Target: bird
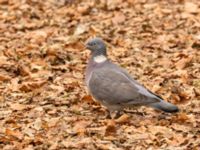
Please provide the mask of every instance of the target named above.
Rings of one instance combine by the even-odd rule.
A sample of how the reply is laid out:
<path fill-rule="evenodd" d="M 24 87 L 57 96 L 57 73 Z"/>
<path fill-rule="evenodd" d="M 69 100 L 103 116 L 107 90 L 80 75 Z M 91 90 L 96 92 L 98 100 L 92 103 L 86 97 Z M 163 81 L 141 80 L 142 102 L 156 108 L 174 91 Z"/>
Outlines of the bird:
<path fill-rule="evenodd" d="M 85 82 L 88 90 L 91 96 L 97 101 L 105 107 L 110 112 L 110 116 L 114 111 L 118 113 L 126 108 L 133 108 L 139 106 L 146 106 L 169 113 L 174 113 L 179 111 L 179 108 L 175 105 L 168 102 L 164 100 L 159 96 L 146 88 L 141 84 L 130 76 L 126 70 L 114 63 L 109 60 L 107 56 L 107 49 L 106 45 L 102 39 L 98 37 L 94 37 L 94 38 L 87 40 L 84 46 L 91 51 L 91 55 L 86 68 L 85 75 Z"/>

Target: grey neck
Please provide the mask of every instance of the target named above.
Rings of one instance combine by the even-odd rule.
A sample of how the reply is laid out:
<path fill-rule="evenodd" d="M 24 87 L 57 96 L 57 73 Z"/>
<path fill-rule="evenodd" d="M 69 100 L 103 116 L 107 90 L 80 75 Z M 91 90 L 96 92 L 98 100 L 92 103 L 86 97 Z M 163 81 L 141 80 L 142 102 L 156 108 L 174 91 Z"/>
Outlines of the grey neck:
<path fill-rule="evenodd" d="M 92 53 L 92 57 L 99 56 L 100 55 L 107 56 L 106 48 L 104 48 L 102 49 L 93 51 Z"/>

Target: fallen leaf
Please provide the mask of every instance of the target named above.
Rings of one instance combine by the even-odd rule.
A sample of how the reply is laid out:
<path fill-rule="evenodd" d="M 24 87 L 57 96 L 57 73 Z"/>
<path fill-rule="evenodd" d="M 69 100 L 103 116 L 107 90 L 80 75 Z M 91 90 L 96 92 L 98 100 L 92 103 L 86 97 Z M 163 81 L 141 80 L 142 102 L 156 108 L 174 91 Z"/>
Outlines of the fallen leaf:
<path fill-rule="evenodd" d="M 124 17 L 126 16 L 122 13 L 117 13 L 119 12 L 115 13 L 114 17 L 112 19 L 113 24 L 116 25 L 122 23 L 124 23 L 126 18 Z"/>
<path fill-rule="evenodd" d="M 24 127 L 23 133 L 29 137 L 30 138 L 34 138 L 35 132 L 35 130 L 28 127 L 26 127 L 25 129 Z"/>
<path fill-rule="evenodd" d="M 42 126 L 42 122 L 41 118 L 38 118 L 33 122 L 32 127 L 37 130 L 40 130 Z"/>
<path fill-rule="evenodd" d="M 114 120 L 109 120 L 108 122 L 105 130 L 105 134 L 103 135 L 107 136 L 112 135 L 116 133 L 116 124 Z"/>
<path fill-rule="evenodd" d="M 200 89 L 198 88 L 194 88 L 194 93 L 195 91 L 196 96 L 200 96 Z"/>
<path fill-rule="evenodd" d="M 48 120 L 47 125 L 48 123 L 48 127 L 52 127 L 56 126 L 60 119 L 60 117 L 55 117 L 57 118 L 50 118 L 50 120 Z"/>
<path fill-rule="evenodd" d="M 20 111 L 26 109 L 28 107 L 26 105 L 18 103 L 11 103 L 10 106 L 11 109 L 14 110 Z"/>
<path fill-rule="evenodd" d="M 5 131 L 5 135 L 10 136 L 16 138 L 20 140 L 23 138 L 23 134 L 20 132 L 16 130 L 12 130 L 7 128 Z"/>
<path fill-rule="evenodd" d="M 94 101 L 91 95 L 84 95 L 81 100 L 90 104 L 94 103 Z"/>
<path fill-rule="evenodd" d="M 168 141 L 169 145 L 173 146 L 177 146 L 177 147 L 186 141 L 187 139 L 181 135 L 177 135 L 173 137 L 172 140 L 170 140 Z"/>
<path fill-rule="evenodd" d="M 192 58 L 193 57 L 186 57 L 188 58 L 183 58 L 181 59 L 175 64 L 177 69 L 181 69 L 179 70 L 183 69 L 191 62 Z"/>
<path fill-rule="evenodd" d="M 173 124 L 172 127 L 174 129 L 177 131 L 186 132 L 186 133 L 190 131 L 191 129 L 191 127 L 183 125 L 184 124 Z"/>
<path fill-rule="evenodd" d="M 185 113 L 177 113 L 179 114 L 171 119 L 175 122 L 178 122 L 183 123 L 188 121 L 189 119 L 188 115 Z"/>
<path fill-rule="evenodd" d="M 20 64 L 18 67 L 21 75 L 24 76 L 31 75 L 31 73 L 28 67 L 23 64 Z"/>
<path fill-rule="evenodd" d="M 0 81 L 6 81 L 11 80 L 11 77 L 7 75 L 0 74 Z"/>
<path fill-rule="evenodd" d="M 172 138 L 173 137 L 172 130 L 171 129 L 164 126 L 149 126 L 149 128 L 148 128 L 150 132 L 154 135 L 161 134 L 166 137 L 168 138 Z"/>
<path fill-rule="evenodd" d="M 86 33 L 87 27 L 85 25 L 81 24 L 77 26 L 75 31 L 74 34 L 75 35 L 77 36 L 84 33 L 85 31 Z"/>
<path fill-rule="evenodd" d="M 119 118 L 114 121 L 117 123 L 122 124 L 130 122 L 130 119 L 128 115 L 127 114 L 123 114 L 123 115 L 119 117 Z"/>
<path fill-rule="evenodd" d="M 189 13 L 197 13 L 198 11 L 198 5 L 192 2 L 186 2 L 185 5 L 185 11 Z"/>
<path fill-rule="evenodd" d="M 86 5 L 81 6 L 77 7 L 77 11 L 82 14 L 85 15 L 89 13 L 89 7 Z"/>
<path fill-rule="evenodd" d="M 44 30 L 35 30 L 37 31 L 27 32 L 26 37 L 26 38 L 31 40 L 31 42 L 40 44 L 41 43 L 45 41 L 48 36 L 48 33 Z"/>
<path fill-rule="evenodd" d="M 77 134 L 78 132 L 78 135 L 82 136 L 86 134 L 87 130 L 86 131 L 86 127 L 90 124 L 92 123 L 89 121 L 83 120 L 79 120 L 81 121 L 76 122 L 75 127 L 74 125 L 73 129 Z"/>
<path fill-rule="evenodd" d="M 20 90 L 27 92 L 32 91 L 41 87 L 46 83 L 48 82 L 45 80 L 41 81 L 37 81 L 27 82 L 22 83 L 21 87 L 20 85 Z"/>

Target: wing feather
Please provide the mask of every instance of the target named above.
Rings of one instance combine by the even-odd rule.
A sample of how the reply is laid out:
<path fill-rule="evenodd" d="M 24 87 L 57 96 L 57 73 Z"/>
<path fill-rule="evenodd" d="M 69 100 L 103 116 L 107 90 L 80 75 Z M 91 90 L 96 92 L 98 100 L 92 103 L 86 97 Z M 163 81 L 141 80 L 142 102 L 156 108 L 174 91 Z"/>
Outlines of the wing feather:
<path fill-rule="evenodd" d="M 150 103 L 153 103 L 158 101 L 153 94 L 152 94 L 141 85 L 139 84 L 134 80 L 120 68 L 116 69 L 116 65 L 112 67 L 108 65 L 108 67 L 104 67 L 94 70 L 91 76 L 89 83 L 89 89 L 94 98 L 105 103 L 113 105 L 115 104 L 128 105 L 146 105 Z"/>

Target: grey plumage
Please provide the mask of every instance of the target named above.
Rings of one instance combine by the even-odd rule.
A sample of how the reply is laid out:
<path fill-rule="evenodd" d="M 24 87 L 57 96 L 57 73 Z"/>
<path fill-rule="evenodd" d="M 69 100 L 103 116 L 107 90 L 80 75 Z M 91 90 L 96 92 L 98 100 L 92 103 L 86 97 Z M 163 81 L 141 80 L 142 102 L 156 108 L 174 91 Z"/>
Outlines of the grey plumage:
<path fill-rule="evenodd" d="M 142 106 L 148 106 L 167 112 L 176 112 L 179 110 L 178 107 L 172 104 L 165 101 L 160 97 L 151 92 L 145 88 L 131 77 L 125 70 L 109 61 L 106 56 L 106 47 L 103 41 L 99 38 L 95 38 L 90 40 L 86 43 L 86 47 L 91 50 L 92 55 L 89 61 L 86 71 L 86 84 L 92 96 L 111 111 L 121 110 L 127 107 Z"/>

